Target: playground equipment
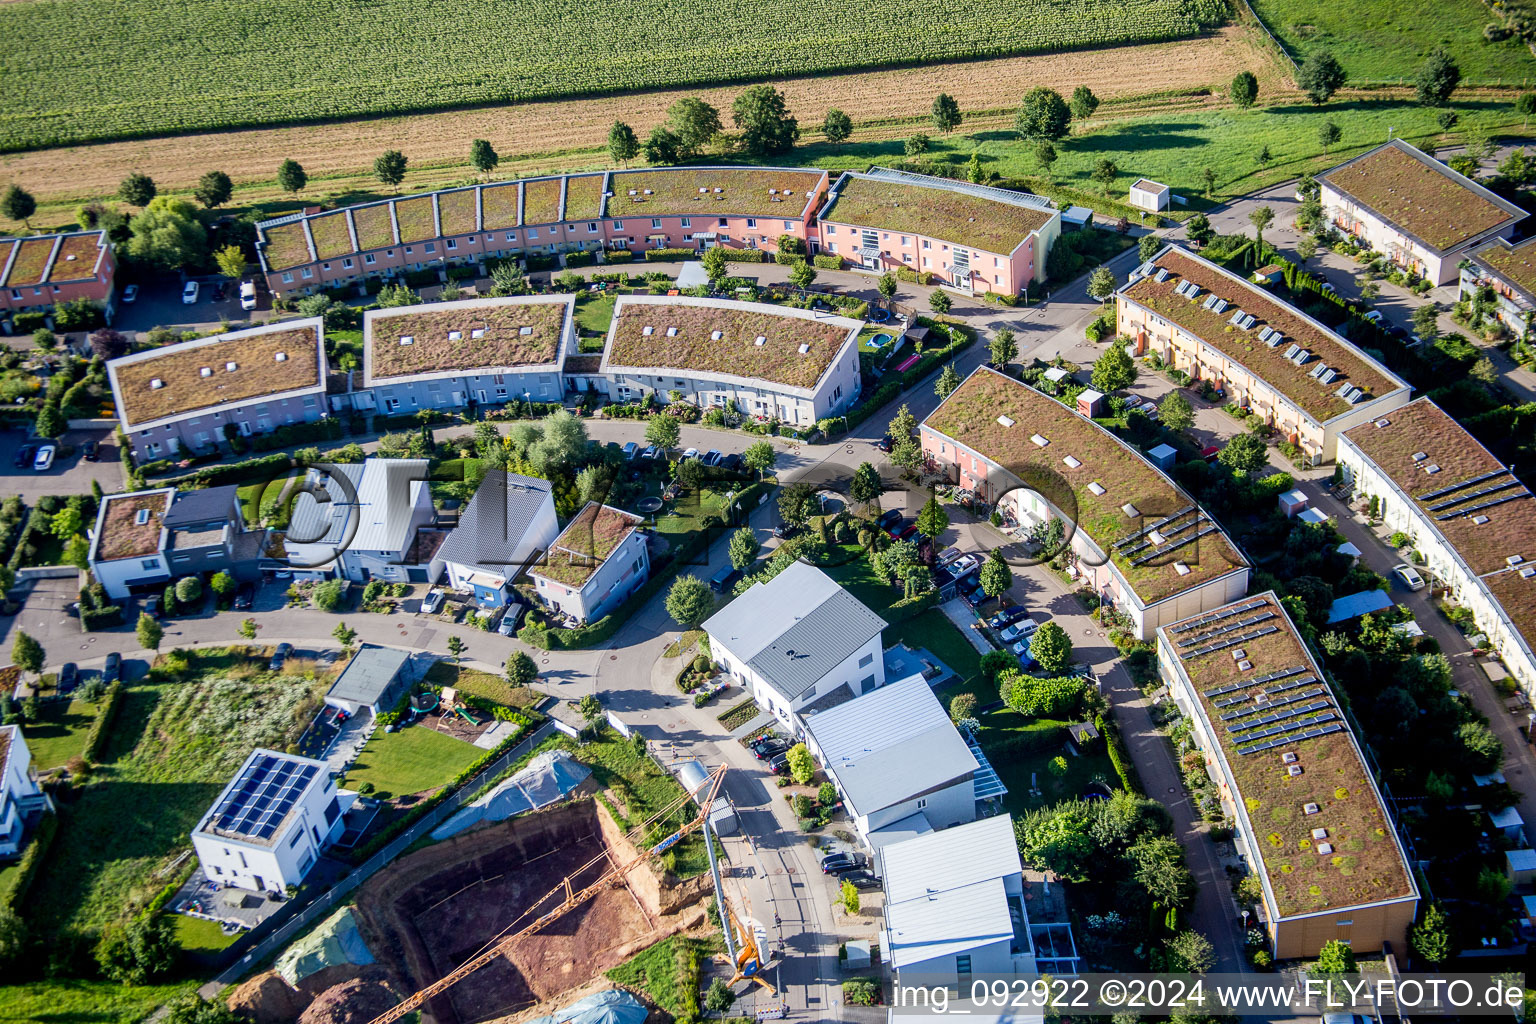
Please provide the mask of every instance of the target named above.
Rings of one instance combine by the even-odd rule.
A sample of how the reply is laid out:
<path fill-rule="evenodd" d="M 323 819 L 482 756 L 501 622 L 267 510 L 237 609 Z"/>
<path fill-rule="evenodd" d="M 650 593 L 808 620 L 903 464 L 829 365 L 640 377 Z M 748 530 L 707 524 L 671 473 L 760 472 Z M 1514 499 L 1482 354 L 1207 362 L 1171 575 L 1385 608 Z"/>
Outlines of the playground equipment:
<path fill-rule="evenodd" d="M 444 713 L 455 713 L 474 726 L 480 726 L 481 722 L 458 697 L 455 687 L 444 687 L 441 694 L 442 706 Z"/>
<path fill-rule="evenodd" d="M 440 697 L 430 689 L 412 696 L 410 703 L 411 712 L 418 716 L 424 716 L 439 706 Z"/>

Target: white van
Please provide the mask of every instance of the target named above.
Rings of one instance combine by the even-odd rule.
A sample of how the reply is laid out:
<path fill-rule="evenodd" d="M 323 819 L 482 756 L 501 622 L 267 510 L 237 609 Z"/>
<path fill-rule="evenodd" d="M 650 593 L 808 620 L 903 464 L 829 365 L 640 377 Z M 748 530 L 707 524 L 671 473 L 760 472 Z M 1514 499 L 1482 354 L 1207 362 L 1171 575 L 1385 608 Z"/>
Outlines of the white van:
<path fill-rule="evenodd" d="M 243 310 L 254 310 L 257 305 L 257 298 L 254 282 L 246 281 L 241 284 L 240 289 L 240 303 Z"/>

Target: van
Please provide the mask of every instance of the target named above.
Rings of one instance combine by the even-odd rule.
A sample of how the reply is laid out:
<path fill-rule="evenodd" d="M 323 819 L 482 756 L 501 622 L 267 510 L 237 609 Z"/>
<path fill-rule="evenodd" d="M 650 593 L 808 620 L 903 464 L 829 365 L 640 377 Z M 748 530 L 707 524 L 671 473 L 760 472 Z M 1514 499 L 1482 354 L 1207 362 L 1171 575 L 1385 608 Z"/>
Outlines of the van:
<path fill-rule="evenodd" d="M 239 293 L 241 309 L 249 311 L 256 309 L 257 303 L 257 296 L 254 282 L 246 281 L 241 284 Z"/>
<path fill-rule="evenodd" d="M 740 571 L 728 564 L 710 578 L 710 587 L 714 592 L 725 593 L 734 583 L 740 575 Z"/>

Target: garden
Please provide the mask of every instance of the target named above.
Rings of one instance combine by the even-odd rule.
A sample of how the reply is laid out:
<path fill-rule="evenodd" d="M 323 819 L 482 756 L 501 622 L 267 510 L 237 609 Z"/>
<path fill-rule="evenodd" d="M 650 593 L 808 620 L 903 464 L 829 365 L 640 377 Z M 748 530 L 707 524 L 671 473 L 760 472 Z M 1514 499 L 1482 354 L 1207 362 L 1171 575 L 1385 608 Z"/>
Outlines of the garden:
<path fill-rule="evenodd" d="M 344 785 L 370 797 L 403 805 L 413 802 L 412 798 L 430 795 L 449 783 L 464 769 L 481 756 L 484 751 L 470 743 L 421 723 L 392 732 L 384 728 L 376 730 L 348 770 Z"/>

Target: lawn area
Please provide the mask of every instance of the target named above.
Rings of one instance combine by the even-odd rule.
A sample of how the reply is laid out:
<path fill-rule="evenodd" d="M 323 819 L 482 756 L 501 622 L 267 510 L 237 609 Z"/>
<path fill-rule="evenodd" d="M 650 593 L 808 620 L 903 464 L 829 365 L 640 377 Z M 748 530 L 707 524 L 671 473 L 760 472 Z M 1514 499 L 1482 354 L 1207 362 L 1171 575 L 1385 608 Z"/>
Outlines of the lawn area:
<path fill-rule="evenodd" d="M 371 783 L 376 791 L 372 795 L 382 799 L 435 790 L 446 784 L 484 752 L 472 744 L 437 731 L 425 725 L 414 725 L 393 733 L 379 729 L 366 744 L 346 777 L 345 785 L 353 790 L 363 783 Z"/>
<path fill-rule="evenodd" d="M 989 762 L 1009 791 L 1005 801 L 1008 811 L 1016 814 L 1081 796 L 1091 783 L 1100 782 L 1113 788 L 1119 786 L 1115 770 L 1104 750 L 1103 741 L 1094 741 L 1095 750 L 1075 756 L 1069 752 L 1068 722 L 1048 719 L 1027 719 L 1012 710 L 1001 710 L 977 716 L 982 728 L 980 739 Z M 1049 764 L 1056 756 L 1064 756 L 1068 766 L 1066 774 L 1058 778 L 1049 771 Z M 1031 796 L 1031 783 L 1039 788 L 1040 796 Z"/>
<path fill-rule="evenodd" d="M 182 949 L 190 953 L 199 953 L 212 954 L 224 949 L 234 942 L 239 936 L 238 932 L 233 935 L 226 936 L 217 922 L 176 914 L 173 919 L 177 939 Z"/>
<path fill-rule="evenodd" d="M 431 666 L 425 676 L 426 682 L 438 686 L 451 686 L 466 694 L 478 696 L 512 707 L 529 708 L 543 699 L 543 695 L 530 688 L 512 686 L 505 678 L 474 669 L 459 667 L 446 660 L 439 660 Z"/>
<path fill-rule="evenodd" d="M 671 806 L 677 805 L 673 812 L 653 823 L 641 845 L 650 846 L 693 818 L 697 810 L 676 778 L 664 770 L 653 759 L 605 726 L 598 737 L 577 748 L 572 740 L 568 747 L 579 759 L 593 768 L 594 775 L 602 789 L 611 790 L 624 807 L 618 808 L 602 796 L 622 828 L 631 829 Z M 708 870 L 707 854 L 700 836 L 696 832 L 661 855 L 661 863 L 682 878 L 691 878 Z"/>
<path fill-rule="evenodd" d="M 331 367 L 336 368 L 340 365 L 342 358 L 349 355 L 355 359 L 358 368 L 362 368 L 363 356 L 363 332 L 359 330 L 326 330 L 325 335 L 328 362 Z"/>
<path fill-rule="evenodd" d="M 197 986 L 195 980 L 165 985 L 127 986 L 113 982 L 59 979 L 0 986 L 0 1022 L 90 1022 L 94 1024 L 136 1024 L 161 1004 Z"/>
<path fill-rule="evenodd" d="M 657 1005 L 678 1019 L 692 1019 L 698 1015 L 700 994 L 697 988 L 699 976 L 698 961 L 712 951 L 716 944 L 681 935 L 668 938 L 639 953 L 629 960 L 607 972 L 606 977 L 615 982 L 642 991 Z"/>
<path fill-rule="evenodd" d="M 97 713 L 98 705 L 87 701 L 73 700 L 66 703 L 58 701 L 44 703 L 40 722 L 23 725 L 23 735 L 32 757 L 33 765 L 38 771 L 46 771 L 64 764 L 71 758 L 82 754 L 88 733 Z"/>
<path fill-rule="evenodd" d="M 582 293 L 577 299 L 575 315 L 579 333 L 606 337 L 609 330 L 617 297 L 616 292 Z"/>

